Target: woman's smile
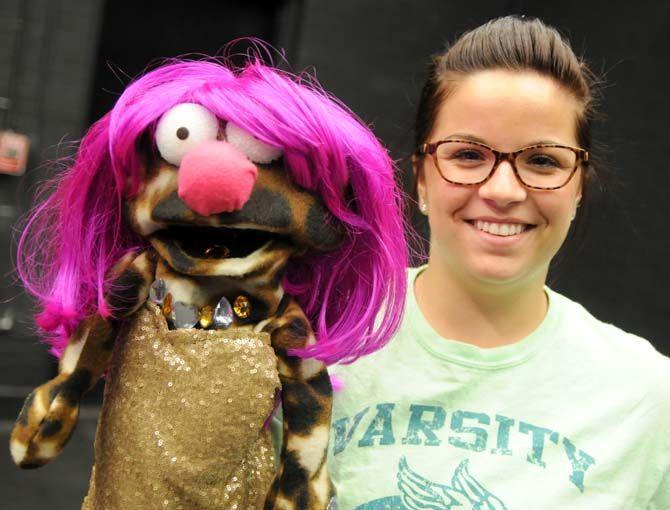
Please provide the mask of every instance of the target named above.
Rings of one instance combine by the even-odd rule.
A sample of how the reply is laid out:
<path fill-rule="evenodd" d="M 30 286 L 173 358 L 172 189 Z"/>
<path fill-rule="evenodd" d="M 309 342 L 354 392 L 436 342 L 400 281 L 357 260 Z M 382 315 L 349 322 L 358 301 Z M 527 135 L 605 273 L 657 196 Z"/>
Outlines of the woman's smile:
<path fill-rule="evenodd" d="M 464 222 L 474 234 L 479 239 L 491 247 L 505 249 L 520 246 L 528 238 L 535 226 L 528 223 L 505 221 L 476 219 L 478 220 L 465 220 Z"/>

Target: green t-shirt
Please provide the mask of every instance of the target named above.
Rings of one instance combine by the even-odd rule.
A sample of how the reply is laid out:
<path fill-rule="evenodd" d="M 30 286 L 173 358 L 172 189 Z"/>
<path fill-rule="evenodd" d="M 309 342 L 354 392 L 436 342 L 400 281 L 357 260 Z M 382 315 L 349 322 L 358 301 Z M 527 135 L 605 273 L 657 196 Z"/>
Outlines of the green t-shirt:
<path fill-rule="evenodd" d="M 399 510 L 403 509 L 506 510 L 566 509 L 593 510 L 669 510 L 670 504 L 670 360 L 657 352 L 649 342 L 596 319 L 578 304 L 548 289 L 549 309 L 539 328 L 522 341 L 502 347 L 486 349 L 440 337 L 423 318 L 413 295 L 413 282 L 420 269 L 410 269 L 405 317 L 398 333 L 385 348 L 350 365 L 331 366 L 331 371 L 345 386 L 335 395 L 329 457 L 329 471 L 337 488 L 340 510 Z"/>

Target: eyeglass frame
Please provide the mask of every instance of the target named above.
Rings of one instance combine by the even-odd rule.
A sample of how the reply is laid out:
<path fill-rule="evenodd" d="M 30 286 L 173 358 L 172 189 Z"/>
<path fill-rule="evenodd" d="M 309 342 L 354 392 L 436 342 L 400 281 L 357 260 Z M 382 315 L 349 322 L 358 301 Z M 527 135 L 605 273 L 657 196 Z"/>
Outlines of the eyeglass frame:
<path fill-rule="evenodd" d="M 563 188 L 570 182 L 581 164 L 589 166 L 589 154 L 587 150 L 580 148 L 557 144 L 538 144 L 529 146 L 510 152 L 506 152 L 498 151 L 483 143 L 470 140 L 458 139 L 444 139 L 435 142 L 420 144 L 416 151 L 416 155 L 423 156 L 429 155 L 434 157 L 436 167 L 441 178 L 452 184 L 466 186 L 477 186 L 485 183 L 491 178 L 502 161 L 509 161 L 510 164 L 518 181 L 525 187 L 532 189 L 548 191 Z M 535 148 L 563 148 L 568 149 L 574 152 L 576 156 L 576 160 L 575 165 L 565 183 L 560 186 L 550 187 L 542 187 L 530 185 L 524 182 L 520 176 L 516 164 L 516 157 L 521 153 L 529 149 Z M 443 144 L 452 142 L 461 143 L 466 143 L 482 147 L 491 151 L 494 155 L 496 159 L 492 168 L 486 177 L 481 181 L 473 183 L 460 183 L 448 179 L 443 175 L 435 155 L 438 147 Z"/>

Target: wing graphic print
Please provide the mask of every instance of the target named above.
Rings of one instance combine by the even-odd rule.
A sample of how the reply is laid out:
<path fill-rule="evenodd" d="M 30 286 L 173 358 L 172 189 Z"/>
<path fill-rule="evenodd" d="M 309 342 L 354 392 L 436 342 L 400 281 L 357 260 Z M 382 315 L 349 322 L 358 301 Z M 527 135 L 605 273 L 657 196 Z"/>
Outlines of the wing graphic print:
<path fill-rule="evenodd" d="M 404 506 L 410 510 L 508 510 L 502 501 L 491 493 L 468 472 L 468 460 L 463 460 L 456 469 L 451 481 L 452 486 L 435 483 L 422 476 L 410 468 L 404 455 L 399 461 L 398 482 L 398 487 L 401 492 L 401 499 Z"/>

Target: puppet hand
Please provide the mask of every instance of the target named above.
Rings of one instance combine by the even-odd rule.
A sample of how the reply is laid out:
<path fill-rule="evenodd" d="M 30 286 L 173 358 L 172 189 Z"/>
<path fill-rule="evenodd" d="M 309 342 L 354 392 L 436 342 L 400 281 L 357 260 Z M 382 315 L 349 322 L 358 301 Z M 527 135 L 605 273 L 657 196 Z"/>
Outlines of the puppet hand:
<path fill-rule="evenodd" d="M 310 510 L 337 510 L 337 500 L 334 487 L 324 469 L 325 481 L 322 476 L 310 481 L 300 469 L 293 471 L 282 464 L 269 492 L 265 502 L 264 510 L 294 510 L 298 508 L 306 508 Z"/>
<path fill-rule="evenodd" d="M 28 469 L 42 466 L 58 455 L 68 440 L 76 424 L 79 412 L 79 401 L 83 392 L 88 389 L 88 379 L 82 376 L 81 372 L 76 371 L 71 374 L 63 374 L 36 388 L 27 398 L 12 431 L 10 439 L 10 449 L 13 460 L 19 467 Z"/>

